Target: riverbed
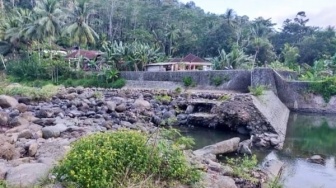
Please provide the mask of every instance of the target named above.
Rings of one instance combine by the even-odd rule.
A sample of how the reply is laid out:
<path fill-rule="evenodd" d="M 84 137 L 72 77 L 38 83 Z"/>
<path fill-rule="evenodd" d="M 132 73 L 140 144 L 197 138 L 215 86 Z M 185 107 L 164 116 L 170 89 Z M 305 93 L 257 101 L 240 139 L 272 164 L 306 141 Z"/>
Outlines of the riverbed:
<path fill-rule="evenodd" d="M 291 113 L 288 123 L 286 139 L 284 145 L 283 150 L 279 151 L 271 150 L 254 150 L 255 155 L 256 154 L 260 164 L 270 159 L 278 159 L 286 163 L 286 167 L 282 176 L 282 181 L 285 187 L 292 188 L 336 188 L 336 166 L 335 162 L 336 152 L 336 116 L 326 116 L 310 114 L 303 114 Z M 190 128 L 184 131 L 184 134 L 193 137 L 196 143 L 194 149 L 198 149 L 208 145 L 234 137 L 241 137 L 241 139 L 249 139 L 249 137 L 230 132 L 219 131 L 212 129 Z M 306 160 L 308 158 L 314 155 L 320 155 L 325 159 L 326 163 L 323 165 L 311 163 Z"/>

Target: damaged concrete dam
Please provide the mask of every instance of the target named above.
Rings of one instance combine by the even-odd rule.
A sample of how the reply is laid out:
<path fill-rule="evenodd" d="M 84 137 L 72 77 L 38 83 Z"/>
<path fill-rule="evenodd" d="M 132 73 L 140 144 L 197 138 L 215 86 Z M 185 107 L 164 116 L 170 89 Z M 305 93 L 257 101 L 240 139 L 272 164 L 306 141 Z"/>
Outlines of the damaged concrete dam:
<path fill-rule="evenodd" d="M 181 80 L 186 77 L 192 78 L 197 86 L 189 91 L 193 90 L 211 93 L 221 93 L 228 96 L 215 99 L 211 99 L 199 97 L 190 98 L 187 100 L 177 101 L 178 108 L 185 112 L 177 115 L 179 125 L 189 125 L 207 127 L 235 131 L 244 134 L 249 134 L 255 146 L 271 148 L 281 149 L 285 140 L 287 124 L 290 111 L 282 102 L 278 96 L 275 73 L 272 69 L 260 68 L 253 71 L 238 71 L 234 70 L 224 71 L 208 71 L 186 72 L 142 72 L 134 73 L 124 72 L 120 75 L 128 80 L 126 88 L 166 89 L 171 91 L 182 86 Z M 259 96 L 255 96 L 246 93 L 249 86 L 259 86 L 261 85 L 266 86 L 269 90 Z M 212 81 L 214 77 L 223 77 L 227 79 L 219 86 L 213 86 Z M 231 90 L 236 91 L 235 94 L 224 94 Z M 281 75 L 288 76 L 293 74 L 285 72 Z"/>

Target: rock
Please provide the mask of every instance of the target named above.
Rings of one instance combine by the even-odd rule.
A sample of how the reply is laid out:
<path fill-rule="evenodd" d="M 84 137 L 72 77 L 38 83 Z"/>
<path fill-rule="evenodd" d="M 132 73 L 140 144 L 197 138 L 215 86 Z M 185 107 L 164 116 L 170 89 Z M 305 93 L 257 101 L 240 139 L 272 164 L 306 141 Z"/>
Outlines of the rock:
<path fill-rule="evenodd" d="M 115 110 L 120 113 L 126 111 L 127 109 L 125 104 L 123 103 L 121 104 L 117 106 L 116 106 Z"/>
<path fill-rule="evenodd" d="M 48 108 L 44 108 L 40 110 L 39 110 L 36 115 L 36 117 L 41 118 L 49 118 L 53 117 L 54 113 L 52 109 Z"/>
<path fill-rule="evenodd" d="M 38 145 L 35 141 L 34 143 L 30 144 L 28 151 L 29 156 L 31 157 L 35 156 L 36 152 L 37 154 Z"/>
<path fill-rule="evenodd" d="M 8 167 L 4 164 L 6 163 L 0 163 L 0 181 L 3 180 L 5 180 L 5 177 L 8 170 Z"/>
<path fill-rule="evenodd" d="M 152 119 L 152 122 L 156 125 L 161 125 L 161 124 L 163 121 L 161 118 L 155 115 L 154 115 Z"/>
<path fill-rule="evenodd" d="M 16 156 L 17 152 L 14 145 L 9 143 L 5 137 L 0 135 L 0 158 L 7 160 L 11 160 Z"/>
<path fill-rule="evenodd" d="M 31 187 L 35 186 L 38 182 L 40 180 L 45 178 L 48 174 L 51 167 L 41 163 L 31 163 L 27 164 L 22 164 L 7 171 L 6 180 L 11 187 Z"/>
<path fill-rule="evenodd" d="M 106 104 L 107 107 L 109 112 L 111 112 L 115 111 L 116 105 L 116 103 L 112 101 L 107 101 Z"/>
<path fill-rule="evenodd" d="M 27 163 L 30 163 L 31 162 L 31 158 L 29 157 L 24 157 L 22 158 L 18 158 L 13 160 L 9 162 L 10 165 L 14 167 Z"/>
<path fill-rule="evenodd" d="M 21 116 L 18 117 L 23 117 L 21 118 L 28 120 L 26 121 L 32 122 L 38 119 L 38 118 L 35 117 L 32 112 L 25 112 L 19 115 Z"/>
<path fill-rule="evenodd" d="M 48 138 L 59 137 L 61 132 L 59 128 L 55 126 L 49 126 L 42 128 L 42 132 L 43 138 L 48 139 Z"/>
<path fill-rule="evenodd" d="M 276 146 L 280 144 L 281 142 L 282 141 L 277 138 L 272 138 L 271 137 L 270 142 L 272 146 Z"/>
<path fill-rule="evenodd" d="M 24 138 L 29 139 L 33 138 L 33 134 L 30 130 L 26 129 L 27 130 L 24 130 L 18 134 L 18 138 Z"/>
<path fill-rule="evenodd" d="M 232 176 L 234 173 L 234 171 L 230 166 L 224 165 L 222 167 L 222 175 L 227 176 Z"/>
<path fill-rule="evenodd" d="M 208 166 L 209 169 L 216 172 L 222 172 L 222 165 L 218 163 L 211 160 L 207 160 Z"/>
<path fill-rule="evenodd" d="M 194 106 L 192 105 L 188 105 L 186 111 L 185 112 L 186 114 L 190 114 L 193 113 L 194 109 Z"/>
<path fill-rule="evenodd" d="M 113 101 L 117 104 L 115 105 L 119 105 L 123 103 L 126 103 L 126 99 L 125 99 L 121 97 L 113 97 L 112 100 Z"/>
<path fill-rule="evenodd" d="M 238 153 L 252 155 L 251 146 L 252 148 L 252 140 L 250 139 L 243 141 L 239 143 L 238 148 Z"/>
<path fill-rule="evenodd" d="M 280 175 L 284 165 L 285 164 L 281 161 L 273 159 L 274 160 L 270 160 L 265 163 L 262 169 L 262 170 L 268 176 L 269 180 L 273 180 L 274 179 Z"/>
<path fill-rule="evenodd" d="M 213 154 L 215 155 L 229 153 L 235 152 L 238 150 L 238 146 L 240 141 L 240 138 L 236 137 L 237 138 L 234 138 L 227 140 L 211 145 L 205 147 L 201 149 L 194 151 L 194 154 L 197 156 L 203 156 L 207 154 Z"/>
<path fill-rule="evenodd" d="M 56 121 L 56 119 L 52 118 L 44 118 L 40 119 L 35 119 L 34 118 L 33 123 L 43 126 L 47 126 L 54 125 Z"/>
<path fill-rule="evenodd" d="M 79 95 L 78 94 L 78 98 L 84 99 L 88 99 L 94 97 L 95 93 L 92 91 L 86 91 L 84 92 Z"/>
<path fill-rule="evenodd" d="M 78 94 L 76 93 L 70 93 L 62 96 L 64 97 L 63 98 L 68 100 L 72 100 L 78 97 Z"/>
<path fill-rule="evenodd" d="M 142 108 L 142 110 L 146 109 L 150 109 L 151 108 L 151 104 L 147 101 L 141 98 L 140 98 L 136 100 L 135 101 L 133 105 L 134 107 L 141 110 Z"/>
<path fill-rule="evenodd" d="M 0 126 L 7 126 L 8 124 L 9 119 L 9 115 L 5 112 L 0 111 Z"/>
<path fill-rule="evenodd" d="M 63 158 L 68 150 L 70 149 L 70 143 L 68 140 L 62 139 L 53 139 L 40 145 L 35 156 L 35 158 L 37 158 L 39 162 L 42 162 L 46 164 L 51 165 L 55 164 L 55 162 Z"/>
<path fill-rule="evenodd" d="M 237 188 L 237 187 L 234 180 L 230 177 L 226 176 L 222 176 L 218 174 L 206 174 L 204 177 L 204 187 L 209 188 Z"/>
<path fill-rule="evenodd" d="M 28 97 L 19 97 L 18 100 L 19 103 L 24 103 L 22 104 L 30 105 L 32 100 L 32 98 Z"/>
<path fill-rule="evenodd" d="M 27 126 L 29 125 L 29 121 L 28 121 L 25 119 L 20 117 L 16 117 L 14 118 L 9 121 L 9 126 L 11 127 L 24 126 L 28 125 Z"/>
<path fill-rule="evenodd" d="M 325 160 L 322 156 L 318 155 L 315 155 L 307 159 L 309 162 L 323 165 L 325 164 Z"/>
<path fill-rule="evenodd" d="M 5 95 L 0 95 L 0 107 L 3 108 L 14 108 L 19 104 L 17 100 L 15 98 Z"/>
<path fill-rule="evenodd" d="M 134 126 L 132 123 L 124 121 L 121 121 L 121 126 L 125 128 L 136 129 L 137 128 L 135 124 Z"/>
<path fill-rule="evenodd" d="M 177 117 L 175 117 L 175 115 L 173 111 L 166 111 L 164 112 L 162 117 L 164 118 L 162 119 L 167 119 L 171 118 L 176 119 L 177 122 Z"/>
<path fill-rule="evenodd" d="M 16 107 L 17 111 L 18 109 L 20 113 L 23 113 L 27 111 L 28 109 L 27 105 L 23 104 L 24 103 L 19 103 Z"/>

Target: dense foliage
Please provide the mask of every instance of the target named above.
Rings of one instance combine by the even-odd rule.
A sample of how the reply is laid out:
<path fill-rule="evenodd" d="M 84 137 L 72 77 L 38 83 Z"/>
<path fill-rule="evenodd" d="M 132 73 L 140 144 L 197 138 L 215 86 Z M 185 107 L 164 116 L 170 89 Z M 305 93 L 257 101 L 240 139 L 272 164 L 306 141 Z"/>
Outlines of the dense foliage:
<path fill-rule="evenodd" d="M 158 135 L 150 136 L 139 132 L 131 131 L 120 131 L 112 133 L 101 133 L 95 134 L 82 138 L 76 142 L 64 160 L 55 168 L 54 172 L 57 176 L 57 179 L 64 183 L 72 184 L 78 187 L 128 187 L 128 185 L 146 180 L 150 181 L 160 179 L 168 182 L 177 181 L 188 184 L 194 183 L 198 181 L 200 177 L 199 172 L 191 168 L 188 164 L 181 148 L 181 144 L 190 143 L 188 139 L 181 138 L 177 132 L 173 131 L 164 132 L 164 134 L 160 134 L 161 139 L 156 139 Z"/>
<path fill-rule="evenodd" d="M 189 53 L 193 53 L 202 57 L 219 57 L 215 61 L 216 68 L 222 69 L 226 67 L 238 68 L 247 63 L 253 62 L 257 65 L 263 65 L 278 60 L 291 68 L 296 67 L 297 63 L 313 65 L 314 61 L 321 59 L 328 59 L 334 55 L 336 50 L 336 39 L 334 27 L 322 28 L 308 26 L 309 19 L 304 11 L 298 12 L 295 17 L 286 19 L 281 27 L 274 24 L 271 19 L 266 19 L 261 17 L 251 20 L 246 16 L 236 14 L 234 10 L 230 9 L 220 15 L 205 12 L 192 1 L 185 4 L 175 0 L 164 1 L 156 0 L 139 1 L 135 0 L 76 0 L 72 1 L 60 0 L 45 0 L 19 1 L 1 0 L 0 37 L 0 53 L 18 52 L 26 47 L 37 49 L 33 44 L 48 44 L 51 49 L 55 44 L 66 48 L 74 45 L 78 45 L 86 48 L 101 49 L 108 44 L 130 44 L 136 48 L 135 52 L 127 53 L 127 59 L 121 59 L 120 54 L 109 58 L 114 62 L 124 62 L 129 64 L 128 68 L 134 70 L 141 70 L 144 64 L 152 58 L 156 59 L 157 54 L 163 53 L 167 56 L 184 56 Z M 134 57 L 134 53 L 149 53 L 150 59 L 138 58 L 142 55 Z M 106 52 L 111 54 L 111 50 L 105 50 Z"/>

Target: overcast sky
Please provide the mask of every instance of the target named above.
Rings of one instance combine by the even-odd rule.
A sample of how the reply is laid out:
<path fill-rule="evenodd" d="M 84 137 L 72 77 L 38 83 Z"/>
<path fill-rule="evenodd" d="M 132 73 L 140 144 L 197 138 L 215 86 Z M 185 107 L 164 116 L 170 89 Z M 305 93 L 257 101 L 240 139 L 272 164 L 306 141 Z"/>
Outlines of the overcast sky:
<path fill-rule="evenodd" d="M 233 8 L 238 15 L 247 15 L 251 19 L 261 16 L 265 18 L 272 18 L 272 21 L 278 24 L 277 27 L 281 27 L 283 21 L 287 18 L 291 18 L 295 17 L 296 13 L 300 11 L 305 11 L 307 16 L 311 20 L 307 23 L 311 25 L 324 27 L 329 25 L 336 26 L 336 0 L 193 0 L 195 4 L 203 9 L 207 12 L 210 12 L 218 14 L 223 14 L 229 8 Z M 185 3 L 191 0 L 179 0 Z"/>

